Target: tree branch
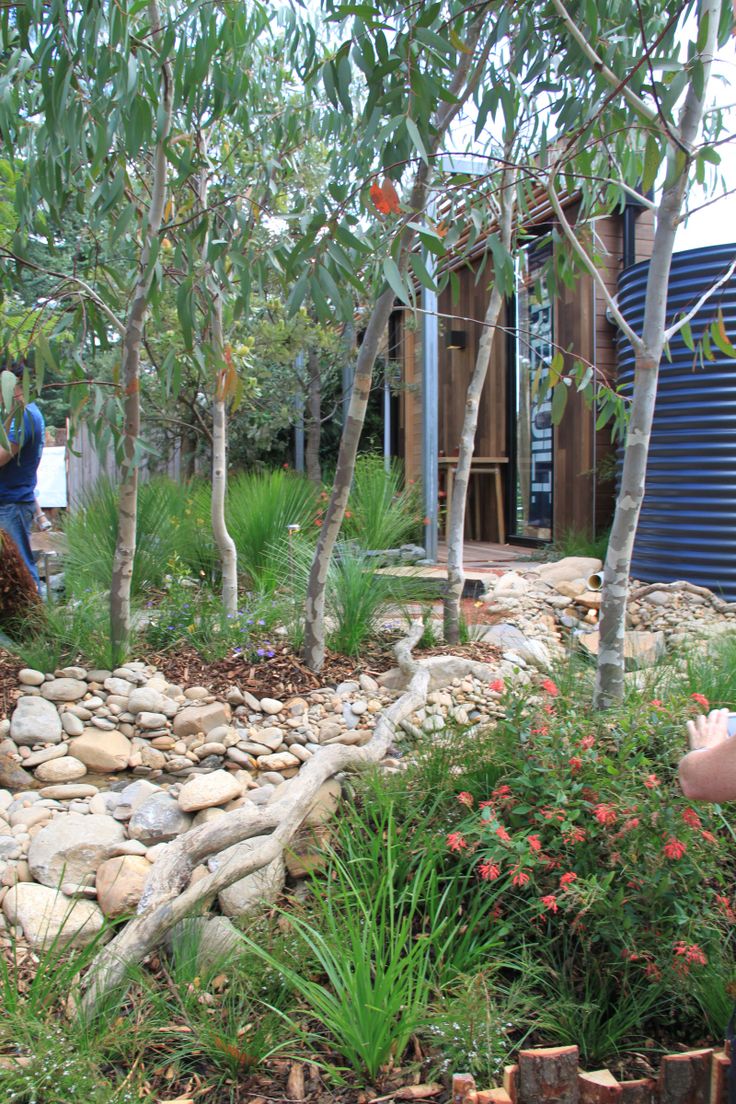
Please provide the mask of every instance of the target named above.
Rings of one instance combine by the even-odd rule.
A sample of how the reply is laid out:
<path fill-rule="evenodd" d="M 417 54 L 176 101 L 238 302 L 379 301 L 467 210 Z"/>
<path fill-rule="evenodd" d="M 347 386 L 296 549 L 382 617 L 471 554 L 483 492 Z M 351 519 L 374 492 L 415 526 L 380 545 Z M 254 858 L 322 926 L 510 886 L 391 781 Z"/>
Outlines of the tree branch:
<path fill-rule="evenodd" d="M 664 332 L 664 339 L 667 343 L 695 317 L 706 302 L 723 286 L 728 283 L 736 270 L 736 256 L 722 276 L 706 290 L 693 307 L 681 318 Z"/>
<path fill-rule="evenodd" d="M 651 124 L 662 130 L 669 139 L 680 142 L 678 131 L 666 126 L 658 111 L 651 107 L 628 86 L 626 79 L 622 80 L 608 67 L 582 32 L 574 22 L 561 0 L 552 0 L 553 5 L 566 27 L 570 35 L 590 62 L 595 71 L 601 74 L 614 90 L 619 91 L 632 107 Z"/>

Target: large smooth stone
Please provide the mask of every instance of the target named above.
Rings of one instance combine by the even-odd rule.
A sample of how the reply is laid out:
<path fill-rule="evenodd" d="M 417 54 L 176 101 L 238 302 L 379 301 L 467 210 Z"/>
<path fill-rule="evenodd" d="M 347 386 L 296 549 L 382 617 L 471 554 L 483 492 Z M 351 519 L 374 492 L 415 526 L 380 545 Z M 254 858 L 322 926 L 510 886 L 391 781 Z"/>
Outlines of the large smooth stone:
<path fill-rule="evenodd" d="M 173 723 L 174 734 L 179 739 L 202 732 L 206 734 L 218 726 L 226 724 L 230 721 L 231 711 L 227 703 L 215 702 L 207 705 L 185 707 L 176 714 Z"/>
<path fill-rule="evenodd" d="M 35 771 L 35 775 L 38 780 L 47 784 L 73 782 L 85 776 L 88 771 L 84 764 L 72 756 L 67 755 L 61 758 L 50 760 L 39 765 Z"/>
<path fill-rule="evenodd" d="M 32 696 L 24 696 L 19 699 L 11 719 L 10 737 L 18 746 L 32 746 L 37 744 L 60 743 L 62 736 L 62 727 L 60 717 L 54 704 L 42 697 Z"/>
<path fill-rule="evenodd" d="M 98 867 L 96 875 L 97 902 L 106 917 L 113 918 L 134 913 L 142 895 L 145 884 L 153 866 L 144 857 L 131 855 L 123 855 L 110 858 Z"/>
<path fill-rule="evenodd" d="M 40 830 L 31 841 L 28 853 L 29 868 L 35 880 L 48 887 L 57 887 L 62 881 L 82 884 L 115 849 L 126 836 L 123 827 L 111 817 L 102 815 L 69 813 L 55 818 L 53 822 Z"/>
<path fill-rule="evenodd" d="M 56 678 L 43 684 L 41 688 L 41 696 L 50 701 L 66 702 L 75 701 L 83 697 L 88 691 L 87 683 L 79 679 L 71 678 Z"/>
<path fill-rule="evenodd" d="M 536 571 L 538 578 L 553 586 L 562 581 L 574 581 L 578 579 L 587 580 L 591 575 L 601 571 L 603 565 L 601 559 L 590 557 L 566 557 L 558 561 L 540 566 Z"/>
<path fill-rule="evenodd" d="M 183 786 L 178 797 L 179 806 L 185 812 L 193 812 L 210 807 L 223 805 L 230 801 L 242 796 L 244 790 L 233 774 L 224 770 L 217 770 L 211 773 L 192 777 Z"/>
<path fill-rule="evenodd" d="M 70 744 L 70 754 L 77 758 L 90 770 L 104 773 L 125 770 L 132 752 L 132 744 L 124 734 L 116 730 L 106 731 L 90 727 L 85 729 L 81 736 L 72 740 Z"/>
<path fill-rule="evenodd" d="M 191 826 L 192 818 L 180 808 L 178 802 L 165 791 L 161 791 L 152 795 L 136 808 L 128 824 L 129 836 L 150 846 L 158 843 L 170 841 L 187 830 Z"/>
<path fill-rule="evenodd" d="M 233 917 L 244 916 L 268 904 L 273 903 L 282 889 L 285 879 L 285 865 L 281 854 L 264 868 L 238 880 L 218 895 L 219 904 L 224 915 Z M 219 870 L 226 863 L 243 858 L 268 839 L 268 836 L 257 836 L 233 846 L 208 860 L 208 866 L 211 871 Z"/>
<path fill-rule="evenodd" d="M 3 912 L 10 923 L 20 927 L 33 950 L 42 950 L 54 943 L 61 945 L 82 946 L 92 941 L 102 928 L 104 921 L 103 913 L 96 903 L 82 899 L 72 900 L 53 888 L 28 882 L 20 882 L 9 889 L 3 901 Z"/>
<path fill-rule="evenodd" d="M 159 713 L 171 718 L 178 710 L 177 703 L 159 691 L 149 686 L 144 686 L 132 690 L 128 698 L 127 708 L 129 712 L 136 715 L 142 712 Z"/>

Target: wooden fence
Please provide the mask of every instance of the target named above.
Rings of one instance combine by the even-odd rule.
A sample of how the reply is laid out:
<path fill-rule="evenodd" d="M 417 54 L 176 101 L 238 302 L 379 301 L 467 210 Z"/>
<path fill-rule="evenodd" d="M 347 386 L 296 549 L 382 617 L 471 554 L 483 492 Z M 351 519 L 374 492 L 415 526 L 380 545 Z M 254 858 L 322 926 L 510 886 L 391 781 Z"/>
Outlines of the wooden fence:
<path fill-rule="evenodd" d="M 119 482 L 119 471 L 112 449 L 108 449 L 106 455 L 101 455 L 97 450 L 86 425 L 82 424 L 77 428 L 71 447 L 67 446 L 67 497 L 69 510 L 75 508 L 93 488 L 101 477 L 109 478 L 113 482 Z M 178 445 L 168 460 L 159 462 L 154 458 L 144 460 L 140 468 L 140 479 L 145 480 L 156 474 L 164 474 L 177 481 L 181 478 L 180 451 Z"/>
<path fill-rule="evenodd" d="M 579 1069 L 579 1049 L 575 1046 L 521 1050 L 517 1063 L 505 1068 L 503 1086 L 478 1090 L 471 1074 L 455 1074 L 452 1085 L 452 1104 L 727 1104 L 727 1079 L 730 1062 L 729 1044 L 722 1050 L 706 1049 L 668 1055 L 662 1058 L 658 1076 L 620 1082 L 606 1069 L 588 1072 Z"/>

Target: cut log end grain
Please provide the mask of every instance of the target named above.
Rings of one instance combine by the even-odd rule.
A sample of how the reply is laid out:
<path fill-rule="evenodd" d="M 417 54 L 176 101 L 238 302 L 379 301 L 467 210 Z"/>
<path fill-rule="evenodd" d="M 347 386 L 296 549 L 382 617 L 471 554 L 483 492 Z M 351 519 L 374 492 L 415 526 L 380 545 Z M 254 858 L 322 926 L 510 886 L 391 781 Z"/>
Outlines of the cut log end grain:
<path fill-rule="evenodd" d="M 518 1098 L 519 1104 L 579 1104 L 578 1068 L 579 1052 L 577 1046 L 541 1048 L 532 1050 L 522 1050 L 519 1055 L 519 1079 Z"/>

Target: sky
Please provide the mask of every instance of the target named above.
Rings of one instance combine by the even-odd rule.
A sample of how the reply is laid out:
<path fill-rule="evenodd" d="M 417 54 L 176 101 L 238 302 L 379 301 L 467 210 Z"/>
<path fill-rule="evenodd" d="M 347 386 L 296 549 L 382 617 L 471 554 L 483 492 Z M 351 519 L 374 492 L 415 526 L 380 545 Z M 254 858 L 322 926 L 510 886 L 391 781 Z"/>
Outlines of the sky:
<path fill-rule="evenodd" d="M 677 251 L 707 246 L 736 242 L 736 190 L 730 195 L 725 195 L 704 209 L 695 213 L 678 230 L 675 247 Z M 725 188 L 736 189 L 736 38 L 732 40 L 720 53 L 714 67 L 713 79 L 714 99 L 727 110 L 726 128 L 731 133 L 731 141 L 720 148 L 722 159 L 721 172 L 725 179 Z M 701 189 L 693 188 L 688 206 L 693 209 L 705 200 Z"/>

